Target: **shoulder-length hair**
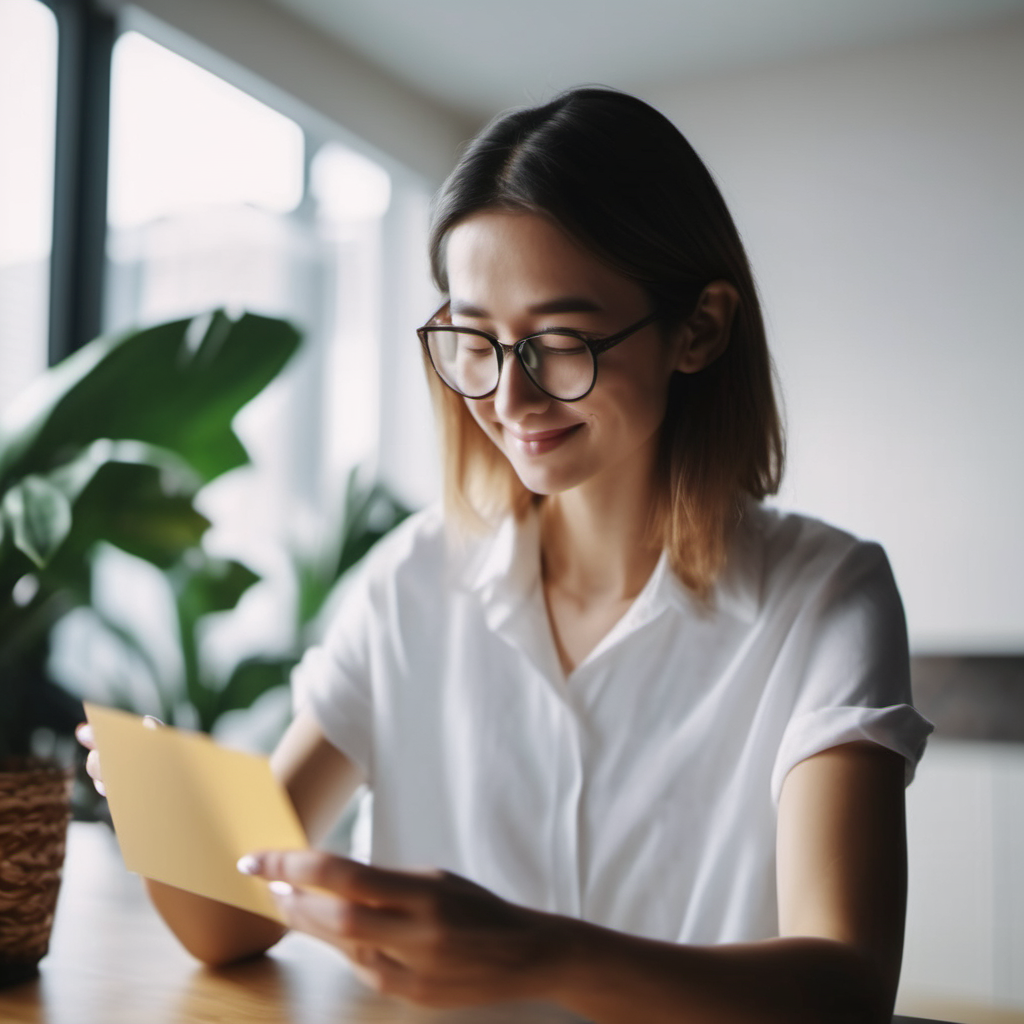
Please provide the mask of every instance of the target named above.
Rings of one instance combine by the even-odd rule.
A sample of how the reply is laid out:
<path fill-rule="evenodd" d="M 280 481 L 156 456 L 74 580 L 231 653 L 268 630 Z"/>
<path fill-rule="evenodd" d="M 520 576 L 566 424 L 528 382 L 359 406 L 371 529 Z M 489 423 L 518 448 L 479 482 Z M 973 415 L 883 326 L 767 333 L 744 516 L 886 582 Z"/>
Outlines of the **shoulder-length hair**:
<path fill-rule="evenodd" d="M 689 589 L 706 598 L 724 563 L 729 532 L 740 517 L 745 495 L 758 500 L 778 490 L 784 461 L 783 435 L 773 390 L 773 372 L 755 285 L 742 242 L 714 180 L 689 143 L 668 119 L 640 99 L 604 87 L 571 89 L 543 106 L 504 113 L 491 122 L 471 143 L 435 199 L 430 240 L 431 271 L 441 293 L 448 295 L 445 249 L 449 232 L 468 216 L 488 209 L 545 214 L 601 261 L 640 284 L 648 294 L 666 332 L 687 318 L 705 286 L 720 279 L 732 284 L 740 297 L 728 344 L 718 359 L 696 374 L 674 373 L 659 445 L 657 497 L 650 524 L 652 538 L 667 550 L 672 569 Z M 442 433 L 446 513 L 457 527 L 480 527 L 512 512 L 521 516 L 536 498 L 520 482 L 508 462 L 474 421 L 461 398 L 445 387 L 427 367 Z"/>

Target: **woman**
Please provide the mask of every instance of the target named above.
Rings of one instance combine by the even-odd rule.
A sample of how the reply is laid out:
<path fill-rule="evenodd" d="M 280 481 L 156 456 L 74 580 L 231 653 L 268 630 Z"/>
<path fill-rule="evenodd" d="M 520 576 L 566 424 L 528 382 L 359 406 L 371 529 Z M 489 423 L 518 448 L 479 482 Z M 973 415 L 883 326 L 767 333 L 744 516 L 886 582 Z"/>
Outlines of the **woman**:
<path fill-rule="evenodd" d="M 888 1021 L 900 971 L 906 881 L 903 790 L 930 728 L 909 705 L 907 643 L 900 600 L 882 551 L 813 520 L 766 511 L 758 502 L 778 488 L 783 449 L 758 301 L 739 237 L 710 175 L 675 127 L 642 101 L 605 89 L 578 89 L 544 106 L 499 117 L 472 144 L 437 198 L 431 244 L 434 277 L 446 302 L 419 334 L 444 437 L 445 507 L 416 515 L 370 555 L 322 647 L 309 652 L 295 675 L 298 714 L 272 759 L 314 843 L 361 781 L 374 792 L 372 867 L 320 853 L 254 852 L 239 868 L 273 881 L 289 923 L 340 947 L 372 986 L 429 1005 L 467 1005 L 521 997 L 552 1000 L 595 1021 Z M 268 948 L 282 930 L 262 919 L 150 882 L 153 900 L 187 947 L 204 961 L 225 962 Z"/>

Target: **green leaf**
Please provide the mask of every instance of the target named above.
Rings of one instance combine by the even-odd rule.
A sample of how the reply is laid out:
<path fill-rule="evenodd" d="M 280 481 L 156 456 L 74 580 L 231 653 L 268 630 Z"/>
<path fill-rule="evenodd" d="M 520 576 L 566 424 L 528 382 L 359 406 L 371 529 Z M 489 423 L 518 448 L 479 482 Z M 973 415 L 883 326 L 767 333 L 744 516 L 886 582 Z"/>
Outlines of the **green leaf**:
<path fill-rule="evenodd" d="M 30 475 L 8 490 L 3 499 L 3 514 L 10 527 L 14 543 L 39 569 L 45 566 L 66 538 L 72 526 L 71 504 L 65 494 L 45 478 L 37 475 Z"/>
<path fill-rule="evenodd" d="M 380 539 L 412 512 L 399 501 L 381 483 L 365 484 L 360 480 L 360 471 L 357 467 L 350 471 L 346 485 L 341 520 L 336 534 L 324 548 L 313 553 L 293 551 L 292 562 L 297 588 L 296 624 L 301 634 L 316 619 L 337 584 L 367 553 Z"/>
<path fill-rule="evenodd" d="M 218 697 L 216 709 L 217 717 L 230 711 L 249 708 L 263 694 L 277 687 L 288 685 L 291 670 L 298 660 L 291 656 L 276 657 L 266 656 L 254 656 L 244 660 L 237 665 Z"/>
<path fill-rule="evenodd" d="M 237 561 L 216 559 L 203 556 L 200 561 L 177 567 L 169 573 L 181 609 L 188 620 L 194 622 L 204 615 L 232 610 L 246 591 L 261 578 L 256 573 Z"/>
<path fill-rule="evenodd" d="M 82 547 L 101 541 L 106 541 L 161 568 L 167 568 L 177 563 L 185 552 L 197 546 L 210 524 L 193 506 L 194 491 L 186 477 L 177 474 L 167 465 L 109 462 L 99 469 L 74 505 L 73 539 Z"/>
<path fill-rule="evenodd" d="M 206 482 L 249 460 L 231 425 L 236 413 L 274 378 L 297 348 L 299 336 L 295 328 L 283 321 L 247 314 L 235 322 L 217 312 L 210 317 L 179 321 L 114 337 L 99 338 L 46 373 L 24 393 L 0 423 L 0 485 L 30 472 L 47 472 L 98 438 L 133 439 L 169 449 L 185 459 Z"/>
<path fill-rule="evenodd" d="M 353 470 L 349 478 L 345 503 L 345 515 L 334 575 L 336 581 L 358 563 L 378 541 L 410 514 L 410 510 L 393 497 L 379 482 L 367 487 L 360 484 L 357 477 L 357 471 Z"/>
<path fill-rule="evenodd" d="M 86 457 L 51 474 L 49 479 L 74 497 L 72 508 L 73 521 L 68 536 L 45 570 L 45 581 L 50 588 L 65 588 L 77 594 L 79 600 L 89 600 L 91 554 L 104 541 L 164 569 L 178 564 L 184 553 L 197 547 L 210 523 L 192 504 L 196 486 L 194 474 L 168 454 L 152 448 L 148 454 L 156 461 L 149 463 L 111 461 L 82 470 Z"/>

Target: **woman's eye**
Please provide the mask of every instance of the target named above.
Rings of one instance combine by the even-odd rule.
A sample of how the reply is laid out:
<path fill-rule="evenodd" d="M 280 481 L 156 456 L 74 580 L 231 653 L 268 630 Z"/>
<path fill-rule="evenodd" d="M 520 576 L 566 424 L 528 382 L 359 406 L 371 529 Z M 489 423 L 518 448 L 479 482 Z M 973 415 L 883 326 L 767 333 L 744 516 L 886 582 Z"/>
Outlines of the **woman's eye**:
<path fill-rule="evenodd" d="M 540 349 L 545 353 L 561 355 L 572 354 L 578 354 L 586 352 L 587 347 L 581 339 L 575 336 L 553 335 L 544 335 L 537 339 Z"/>

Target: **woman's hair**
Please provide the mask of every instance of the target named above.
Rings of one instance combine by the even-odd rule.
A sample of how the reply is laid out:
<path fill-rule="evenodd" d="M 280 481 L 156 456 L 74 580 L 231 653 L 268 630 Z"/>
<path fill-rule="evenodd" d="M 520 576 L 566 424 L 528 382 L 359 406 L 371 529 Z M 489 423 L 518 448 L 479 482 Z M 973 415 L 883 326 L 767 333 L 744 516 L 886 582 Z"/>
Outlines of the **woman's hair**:
<path fill-rule="evenodd" d="M 541 107 L 511 111 L 496 118 L 471 143 L 435 199 L 430 244 L 432 272 L 439 290 L 448 296 L 445 249 L 449 231 L 468 217 L 485 209 L 545 214 L 596 258 L 644 287 L 666 332 L 687 318 L 706 284 L 723 279 L 736 288 L 740 299 L 725 352 L 699 373 L 673 373 L 659 446 L 657 494 L 650 530 L 667 550 L 673 570 L 690 590 L 705 598 L 724 563 L 728 533 L 738 520 L 746 494 L 758 500 L 778 490 L 784 458 L 782 430 L 773 391 L 773 373 L 753 277 L 738 233 L 712 176 L 683 136 L 668 119 L 639 99 L 604 87 L 571 89 Z M 443 433 L 446 511 L 459 526 L 481 526 L 511 512 L 522 515 L 535 498 L 468 412 L 463 401 L 427 369 Z"/>

